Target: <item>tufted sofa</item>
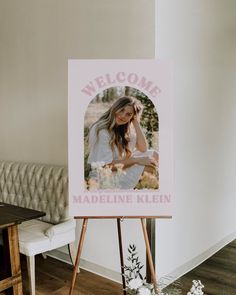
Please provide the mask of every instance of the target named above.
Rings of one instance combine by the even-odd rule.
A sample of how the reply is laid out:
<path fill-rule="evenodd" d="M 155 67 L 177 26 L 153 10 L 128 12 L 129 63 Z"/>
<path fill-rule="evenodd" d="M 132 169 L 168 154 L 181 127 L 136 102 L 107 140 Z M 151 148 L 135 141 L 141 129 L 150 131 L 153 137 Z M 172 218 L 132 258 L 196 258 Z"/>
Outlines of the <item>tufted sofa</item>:
<path fill-rule="evenodd" d="M 0 161 L 0 201 L 45 212 L 45 216 L 39 219 L 27 221 L 19 225 L 19 240 L 20 252 L 26 255 L 27 259 L 27 263 L 30 285 L 30 291 L 31 295 L 35 295 L 35 255 L 58 248 L 67 244 L 72 246 L 75 239 L 75 223 L 74 219 L 68 217 L 68 174 L 67 169 L 63 166 L 57 166 L 29 163 L 23 163 Z"/>

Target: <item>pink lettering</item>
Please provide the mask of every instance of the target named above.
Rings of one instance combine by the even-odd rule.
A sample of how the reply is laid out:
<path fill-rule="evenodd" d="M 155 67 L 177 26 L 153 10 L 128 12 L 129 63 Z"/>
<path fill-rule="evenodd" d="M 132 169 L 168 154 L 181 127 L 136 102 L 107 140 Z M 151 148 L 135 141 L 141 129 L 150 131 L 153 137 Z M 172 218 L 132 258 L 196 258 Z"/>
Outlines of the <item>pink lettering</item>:
<path fill-rule="evenodd" d="M 118 72 L 116 76 L 117 81 L 120 83 L 124 82 L 125 80 L 125 73 L 123 72 Z"/>
<path fill-rule="evenodd" d="M 156 86 L 154 86 L 149 93 L 154 97 L 155 97 L 161 92 L 159 88 Z"/>
<path fill-rule="evenodd" d="M 82 89 L 82 93 L 83 92 L 88 95 L 90 96 L 94 93 L 96 92 L 96 88 L 94 86 L 92 82 L 91 82 L 87 85 L 86 86 L 86 87 Z"/>
<path fill-rule="evenodd" d="M 137 74 L 133 73 L 130 73 L 127 78 L 127 81 L 131 84 L 136 84 L 138 82 L 138 78 Z"/>
<path fill-rule="evenodd" d="M 113 84 L 117 83 L 116 82 L 116 81 L 114 78 L 112 81 L 110 74 L 107 74 L 105 75 L 106 79 L 108 85 Z"/>
<path fill-rule="evenodd" d="M 142 77 L 140 81 L 137 85 L 142 88 L 143 88 L 148 91 L 149 91 L 150 88 L 153 83 L 151 82 L 153 81 L 147 81 L 145 77 Z"/>
<path fill-rule="evenodd" d="M 99 88 L 101 88 L 107 85 L 105 83 L 102 76 L 98 76 L 100 77 L 95 78 L 95 82 L 96 81 Z"/>
<path fill-rule="evenodd" d="M 119 72 L 115 73 L 113 78 L 112 74 L 107 73 L 103 75 L 101 75 L 95 78 L 93 82 L 89 82 L 82 90 L 82 92 L 90 96 L 94 95 L 100 88 L 103 88 L 109 85 L 113 85 L 117 83 L 126 83 L 131 85 L 134 86 L 136 85 L 140 90 L 143 89 L 147 91 L 152 97 L 156 97 L 161 91 L 159 87 L 153 84 L 153 82 L 149 80 L 145 77 L 144 76 L 140 76 L 136 73 L 128 73 L 128 74 L 124 72 Z"/>

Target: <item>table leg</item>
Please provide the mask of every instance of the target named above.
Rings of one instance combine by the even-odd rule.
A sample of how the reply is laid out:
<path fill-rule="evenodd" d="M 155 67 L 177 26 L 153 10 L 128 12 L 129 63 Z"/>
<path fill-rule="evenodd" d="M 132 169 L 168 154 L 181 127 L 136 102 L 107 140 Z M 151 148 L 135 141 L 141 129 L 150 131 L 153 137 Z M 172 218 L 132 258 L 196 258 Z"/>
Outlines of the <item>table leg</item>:
<path fill-rule="evenodd" d="M 22 279 L 21 272 L 20 259 L 19 244 L 18 229 L 17 225 L 15 225 L 13 226 L 8 228 L 9 237 L 9 246 L 10 252 L 11 268 L 12 276 L 19 276 L 20 278 L 20 282 L 14 285 L 13 288 L 13 294 L 16 295 L 21 295 L 23 294 L 22 285 Z"/>
<path fill-rule="evenodd" d="M 0 281 L 0 291 L 5 290 L 6 295 L 23 295 L 22 284 L 22 280 L 20 262 L 19 246 L 18 233 L 17 225 L 13 225 L 3 230 L 4 246 L 5 264 L 6 268 L 6 272 L 7 278 L 4 279 Z"/>

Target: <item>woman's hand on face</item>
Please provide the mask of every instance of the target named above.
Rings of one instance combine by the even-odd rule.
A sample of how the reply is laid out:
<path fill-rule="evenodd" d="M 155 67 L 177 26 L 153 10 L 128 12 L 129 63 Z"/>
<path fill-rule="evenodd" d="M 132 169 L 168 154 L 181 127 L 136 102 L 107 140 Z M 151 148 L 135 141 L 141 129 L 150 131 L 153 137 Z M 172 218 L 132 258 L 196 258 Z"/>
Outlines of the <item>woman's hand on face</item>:
<path fill-rule="evenodd" d="M 145 166 L 149 166 L 156 167 L 158 164 L 156 160 L 152 157 L 151 156 L 148 156 L 144 157 L 137 157 L 137 164 Z"/>
<path fill-rule="evenodd" d="M 132 121 L 132 122 L 135 127 L 135 124 L 139 124 L 140 120 L 140 116 L 136 114 L 136 115 L 133 116 Z"/>

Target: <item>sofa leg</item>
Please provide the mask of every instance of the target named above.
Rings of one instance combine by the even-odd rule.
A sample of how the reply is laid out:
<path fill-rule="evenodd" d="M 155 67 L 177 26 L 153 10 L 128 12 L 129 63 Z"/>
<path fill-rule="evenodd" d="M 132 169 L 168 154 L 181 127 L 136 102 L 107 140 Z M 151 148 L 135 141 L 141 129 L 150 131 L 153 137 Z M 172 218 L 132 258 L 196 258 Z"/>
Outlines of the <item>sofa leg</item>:
<path fill-rule="evenodd" d="M 27 268 L 29 280 L 30 295 L 35 295 L 35 256 L 27 256 Z"/>
<path fill-rule="evenodd" d="M 68 243 L 68 248 L 71 261 L 73 266 L 75 265 L 76 256 L 76 252 L 75 243 L 73 242 L 69 244 Z M 79 267 L 78 266 L 77 273 L 81 272 L 80 271 Z"/>

